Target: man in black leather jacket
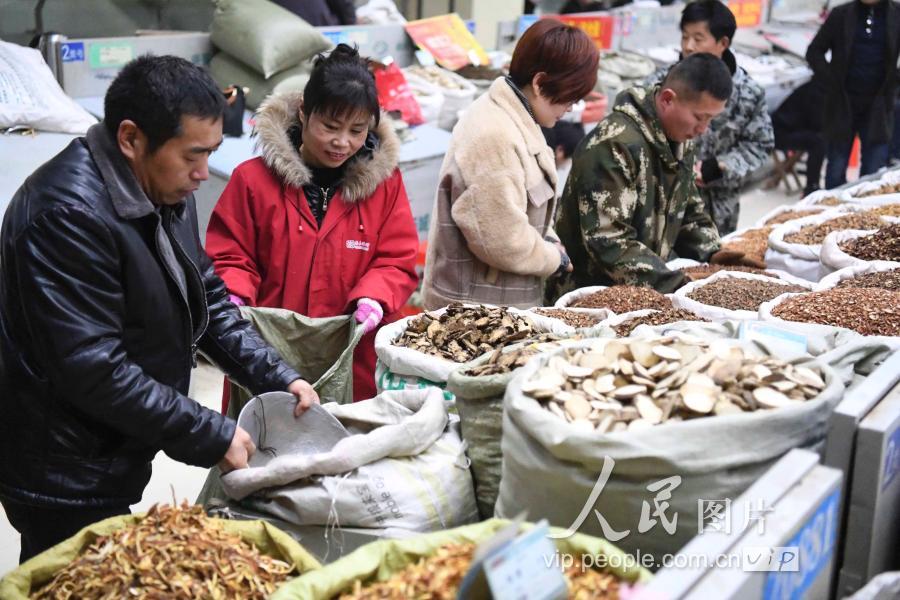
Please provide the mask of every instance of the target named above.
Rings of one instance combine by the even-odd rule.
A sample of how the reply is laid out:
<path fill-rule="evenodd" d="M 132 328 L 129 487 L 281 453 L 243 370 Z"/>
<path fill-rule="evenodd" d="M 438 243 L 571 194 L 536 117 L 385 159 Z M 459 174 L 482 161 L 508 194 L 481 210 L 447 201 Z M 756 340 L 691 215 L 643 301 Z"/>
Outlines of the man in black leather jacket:
<path fill-rule="evenodd" d="M 201 69 L 179 58 L 144 56 L 127 65 L 112 84 L 105 98 L 105 118 L 30 176 L 9 203 L 0 233 L 0 499 L 13 526 L 22 534 L 22 561 L 102 518 L 129 512 L 129 505 L 138 502 L 150 477 L 152 457 L 161 449 L 176 460 L 208 468 L 217 464 L 224 470 L 245 467 L 254 447 L 249 435 L 224 415 L 208 410 L 186 396 L 198 349 L 254 393 L 286 389 L 298 397 L 298 414 L 318 399 L 313 389 L 266 344 L 228 299 L 226 288 L 200 245 L 193 192 L 208 175 L 207 157 L 221 144 L 224 100 L 211 78 Z"/>

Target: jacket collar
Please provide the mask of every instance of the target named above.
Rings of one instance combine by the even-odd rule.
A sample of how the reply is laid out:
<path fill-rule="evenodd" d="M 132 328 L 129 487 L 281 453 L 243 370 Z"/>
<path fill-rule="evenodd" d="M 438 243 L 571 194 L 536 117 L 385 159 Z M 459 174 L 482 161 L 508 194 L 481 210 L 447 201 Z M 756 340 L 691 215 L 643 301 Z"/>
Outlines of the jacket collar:
<path fill-rule="evenodd" d="M 509 115 L 514 124 L 525 140 L 528 153 L 536 157 L 537 162 L 547 178 L 555 188 L 557 176 L 555 163 L 552 153 L 540 128 L 522 102 L 504 78 L 500 77 L 491 84 L 488 93 L 491 100 Z"/>
<path fill-rule="evenodd" d="M 658 155 L 668 169 L 673 170 L 677 169 L 687 150 L 687 143 L 678 143 L 674 152 L 664 131 L 656 110 L 655 98 L 660 86 L 655 86 L 648 89 L 637 87 L 626 90 L 620 94 L 613 110 L 623 114 L 635 123 L 648 143 L 655 148 Z"/>
<path fill-rule="evenodd" d="M 257 113 L 254 134 L 257 138 L 256 143 L 266 165 L 288 186 L 300 188 L 312 182 L 312 171 L 300 156 L 299 148 L 294 139 L 300 127 L 299 113 L 303 92 L 293 92 L 270 96 L 260 107 Z M 369 197 L 384 180 L 391 176 L 398 163 L 400 142 L 391 125 L 390 119 L 383 116 L 379 124 L 370 135 L 364 147 L 346 163 L 340 186 L 342 200 L 354 203 Z"/>
<path fill-rule="evenodd" d="M 154 212 L 155 207 L 139 184 L 132 170 L 116 145 L 111 135 L 107 131 L 103 122 L 90 126 L 86 136 L 87 143 L 93 158 L 99 169 L 111 198 L 114 209 L 121 218 L 132 219 L 143 217 Z"/>

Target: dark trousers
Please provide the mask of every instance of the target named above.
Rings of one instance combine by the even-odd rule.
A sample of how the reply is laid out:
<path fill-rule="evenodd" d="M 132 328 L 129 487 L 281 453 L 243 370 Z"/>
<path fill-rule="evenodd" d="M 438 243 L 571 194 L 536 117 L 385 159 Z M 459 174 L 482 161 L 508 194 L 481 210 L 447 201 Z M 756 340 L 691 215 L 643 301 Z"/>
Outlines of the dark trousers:
<path fill-rule="evenodd" d="M 4 498 L 0 500 L 11 524 L 21 534 L 20 564 L 72 536 L 84 527 L 113 516 L 130 514 L 129 506 L 100 508 L 54 507 L 29 505 Z"/>
<path fill-rule="evenodd" d="M 861 141 L 861 153 L 860 176 L 864 176 L 875 172 L 887 165 L 889 156 L 890 142 L 874 144 L 869 141 L 868 131 L 869 117 L 869 110 L 853 110 L 853 132 L 858 135 Z M 826 188 L 830 189 L 846 184 L 846 173 L 852 148 L 853 138 L 843 143 L 829 143 L 826 171 Z"/>
<path fill-rule="evenodd" d="M 776 136 L 776 148 L 787 150 L 803 151 L 807 152 L 806 165 L 806 186 L 804 191 L 806 195 L 820 188 L 821 171 L 825 158 L 828 145 L 821 133 L 812 131 L 797 131 Z"/>

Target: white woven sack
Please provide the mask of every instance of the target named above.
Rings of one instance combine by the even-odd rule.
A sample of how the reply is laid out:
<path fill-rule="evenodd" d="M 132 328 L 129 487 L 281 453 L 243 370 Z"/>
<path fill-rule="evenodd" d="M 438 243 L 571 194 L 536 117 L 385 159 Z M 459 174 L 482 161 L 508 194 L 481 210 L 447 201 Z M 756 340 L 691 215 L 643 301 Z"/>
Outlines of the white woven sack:
<path fill-rule="evenodd" d="M 845 206 L 835 209 L 824 211 L 819 214 L 795 220 L 775 227 L 771 232 L 768 239 L 768 247 L 765 258 L 767 266 L 784 271 L 812 282 L 817 282 L 819 278 L 819 267 L 822 244 L 809 245 L 785 242 L 784 237 L 799 231 L 805 227 L 817 225 L 851 212 L 863 212 L 865 208 L 858 206 Z"/>
<path fill-rule="evenodd" d="M 788 283 L 777 278 L 748 273 L 723 271 L 712 275 L 702 280 L 689 283 L 678 290 L 673 295 L 673 302 L 676 307 L 688 310 L 697 315 L 712 321 L 735 320 L 756 320 L 758 316 L 758 310 L 753 311 L 747 310 L 731 310 L 721 307 L 703 304 L 687 296 L 702 287 L 723 279 L 740 279 L 773 282 L 783 284 Z M 812 290 L 813 284 L 806 281 L 803 285 Z"/>
<path fill-rule="evenodd" d="M 841 282 L 850 279 L 854 279 L 862 275 L 890 271 L 900 268 L 900 262 L 880 261 L 865 262 L 867 263 L 846 267 L 838 270 L 822 278 L 816 286 L 814 291 L 820 291 L 834 288 Z"/>
<path fill-rule="evenodd" d="M 856 185 L 846 189 L 847 196 L 857 202 L 868 202 L 873 200 L 877 200 L 889 203 L 894 202 L 900 202 L 900 193 L 880 194 L 872 196 L 859 196 L 865 193 L 879 190 L 882 186 L 889 185 L 895 185 L 900 183 L 900 171 L 889 171 L 877 180 L 865 182 Z"/>
<path fill-rule="evenodd" d="M 841 244 L 847 241 L 876 233 L 875 230 L 866 231 L 860 230 L 847 230 L 832 233 L 827 236 L 822 246 L 822 251 L 820 257 L 820 270 L 819 275 L 820 279 L 828 276 L 837 271 L 850 267 L 857 267 L 866 265 L 876 261 L 868 261 L 852 256 L 840 248 Z M 892 261 L 877 261 L 892 264 L 900 264 Z"/>
<path fill-rule="evenodd" d="M 533 307 L 525 311 L 532 319 L 549 320 L 558 322 L 563 327 L 572 328 L 572 335 L 578 331 L 592 330 L 596 328 L 612 314 L 608 309 L 565 309 L 575 312 L 597 317 L 599 320 L 597 324 L 586 328 L 575 328 L 560 319 L 540 314 L 536 311 L 542 308 L 553 309 L 557 307 Z"/>
<path fill-rule="evenodd" d="M 424 122 L 437 124 L 439 122 L 445 99 L 444 95 L 441 88 L 419 77 L 412 74 L 406 74 L 407 83 L 420 106 Z"/>
<path fill-rule="evenodd" d="M 835 208 L 835 206 L 823 205 L 819 202 L 829 198 L 839 198 L 844 204 L 853 201 L 844 190 L 819 190 L 808 195 L 799 201 L 795 206 L 799 207 L 824 206 L 827 208 Z"/>
<path fill-rule="evenodd" d="M 610 286 L 589 286 L 574 290 L 565 294 L 558 299 L 554 305 L 556 308 L 570 308 L 573 310 L 586 310 L 579 308 L 569 306 L 583 297 L 604 289 Z M 610 315 L 615 314 L 610 310 Z"/>
<path fill-rule="evenodd" d="M 439 357 L 425 354 L 409 348 L 396 346 L 393 344 L 406 330 L 410 322 L 419 315 L 413 315 L 384 326 L 376 333 L 375 348 L 377 356 L 392 374 L 410 376 L 441 384 L 445 384 L 451 372 L 462 364 Z M 510 307 L 509 312 L 523 315 L 531 321 L 536 331 L 566 335 L 572 335 L 576 329 L 558 320 L 538 315 Z M 434 316 L 440 316 L 446 311 L 446 307 L 428 313 Z M 467 305 L 471 306 L 490 306 L 488 305 Z"/>
<path fill-rule="evenodd" d="M 438 122 L 438 126 L 448 131 L 452 129 L 458 119 L 457 115 L 460 111 L 465 109 L 474 101 L 477 90 L 476 86 L 466 79 L 452 72 L 437 66 L 419 67 L 404 69 L 404 74 L 409 83 L 411 77 L 415 80 L 423 81 L 439 88 L 444 97 L 440 116 Z M 457 88 L 443 87 L 429 81 L 420 75 L 420 71 L 434 71 L 439 72 L 441 76 L 452 81 L 460 87 Z"/>

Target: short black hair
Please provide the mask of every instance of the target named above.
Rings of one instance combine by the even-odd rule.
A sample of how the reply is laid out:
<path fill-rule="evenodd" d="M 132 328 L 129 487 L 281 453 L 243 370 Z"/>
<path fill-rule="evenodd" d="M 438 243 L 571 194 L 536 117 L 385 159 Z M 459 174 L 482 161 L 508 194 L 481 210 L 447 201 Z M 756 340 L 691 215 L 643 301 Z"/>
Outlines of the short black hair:
<path fill-rule="evenodd" d="M 697 0 L 686 5 L 681 15 L 680 27 L 682 31 L 686 25 L 701 22 L 705 22 L 714 38 L 718 41 L 725 37 L 733 42 L 737 26 L 735 17 L 728 7 L 719 0 Z"/>
<path fill-rule="evenodd" d="M 663 82 L 661 88 L 671 88 L 681 95 L 689 99 L 706 92 L 718 100 L 726 101 L 730 98 L 733 87 L 732 76 L 724 61 L 709 53 L 697 53 L 682 59 L 671 68 Z"/>
<path fill-rule="evenodd" d="M 552 129 L 542 128 L 542 131 L 548 144 L 554 151 L 559 147 L 563 147 L 563 154 L 565 158 L 570 158 L 573 154 L 578 144 L 585 135 L 584 127 L 581 124 L 568 121 L 558 121 Z"/>
<path fill-rule="evenodd" d="M 303 113 L 309 116 L 315 113 L 324 114 L 334 118 L 359 112 L 366 112 L 374 118 L 376 126 L 380 120 L 380 110 L 374 76 L 370 70 L 370 60 L 360 56 L 357 49 L 341 42 L 328 54 L 321 54 L 315 60 L 311 75 L 303 93 Z"/>
<path fill-rule="evenodd" d="M 224 96 L 210 75 L 201 67 L 181 58 L 168 55 L 163 56 L 143 55 L 127 63 L 111 84 L 106 94 L 104 104 L 104 123 L 110 134 L 115 136 L 123 119 L 133 121 L 148 138 L 149 152 L 153 152 L 168 141 L 181 134 L 181 117 L 185 115 L 214 120 L 222 117 L 226 106 Z"/>

